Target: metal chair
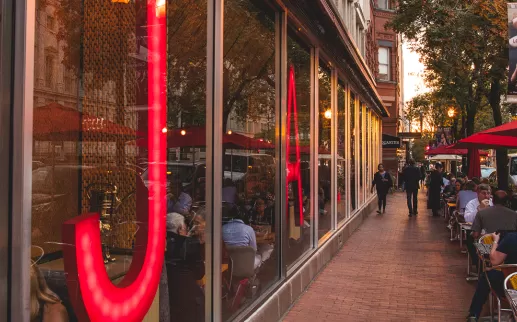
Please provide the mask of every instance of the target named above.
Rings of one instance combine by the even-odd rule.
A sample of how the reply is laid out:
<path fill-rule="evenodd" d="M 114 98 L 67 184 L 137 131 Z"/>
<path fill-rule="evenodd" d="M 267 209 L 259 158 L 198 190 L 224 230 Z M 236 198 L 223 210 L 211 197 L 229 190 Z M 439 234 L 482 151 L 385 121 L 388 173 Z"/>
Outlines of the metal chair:
<path fill-rule="evenodd" d="M 491 290 L 490 297 L 490 311 L 492 321 L 493 319 L 493 298 L 495 297 L 497 301 L 498 317 L 498 321 L 501 321 L 503 311 L 508 312 L 514 312 L 510 309 L 506 309 L 501 307 L 501 302 L 509 303 L 505 297 L 501 298 L 498 295 L 494 290 L 488 278 L 485 273 L 486 278 Z M 505 276 L 509 276 L 517 272 L 517 264 L 503 264 L 499 265 L 490 267 L 486 267 L 486 271 L 494 270 L 498 270 L 502 271 Z M 505 280 L 504 286 L 506 289 L 506 282 L 508 279 L 508 277 Z M 512 286 L 515 280 L 517 283 L 517 279 L 512 279 Z"/>
<path fill-rule="evenodd" d="M 233 313 L 238 309 L 247 289 L 251 284 L 252 286 L 256 276 L 255 263 L 255 258 L 256 252 L 254 248 L 249 246 L 227 246 L 226 249 L 229 255 L 231 263 L 231 276 L 230 285 L 233 285 L 233 278 L 238 279 L 237 289 L 231 304 L 231 309 Z"/>
<path fill-rule="evenodd" d="M 517 272 L 515 273 L 509 274 L 505 279 L 504 286 L 505 292 L 509 297 L 510 293 L 509 290 L 514 290 L 517 294 Z M 514 319 L 517 320 L 517 305 L 514 301 L 509 298 L 508 299 L 508 301 L 511 301 L 510 305 L 512 308 Z M 507 286 L 510 285 L 510 288 Z"/>

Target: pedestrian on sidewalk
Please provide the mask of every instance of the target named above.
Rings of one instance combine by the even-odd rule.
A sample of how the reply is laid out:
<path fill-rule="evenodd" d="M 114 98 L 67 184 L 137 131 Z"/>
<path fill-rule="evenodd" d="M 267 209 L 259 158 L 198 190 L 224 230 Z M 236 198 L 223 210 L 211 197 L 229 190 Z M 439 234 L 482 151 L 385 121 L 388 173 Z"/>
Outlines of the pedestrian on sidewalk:
<path fill-rule="evenodd" d="M 377 213 L 381 215 L 381 207 L 385 214 L 386 206 L 386 198 L 389 191 L 393 184 L 390 174 L 384 170 L 383 164 L 382 163 L 378 165 L 378 172 L 375 173 L 374 178 L 372 185 L 371 192 L 373 193 L 374 186 L 377 190 L 378 204 L 378 209 Z"/>
<path fill-rule="evenodd" d="M 420 186 L 421 173 L 419 169 L 415 165 L 415 161 L 412 159 L 410 159 L 407 167 L 403 170 L 403 175 L 405 179 L 405 185 L 407 197 L 407 204 L 409 212 L 409 217 L 416 216 L 418 213 L 418 193 Z"/>
<path fill-rule="evenodd" d="M 444 184 L 443 181 L 443 176 L 442 172 L 444 167 L 438 162 L 435 166 L 435 170 L 432 171 L 430 175 L 430 179 L 428 195 L 428 209 L 432 209 L 433 216 L 439 216 L 439 211 L 441 208 L 441 190 Z"/>

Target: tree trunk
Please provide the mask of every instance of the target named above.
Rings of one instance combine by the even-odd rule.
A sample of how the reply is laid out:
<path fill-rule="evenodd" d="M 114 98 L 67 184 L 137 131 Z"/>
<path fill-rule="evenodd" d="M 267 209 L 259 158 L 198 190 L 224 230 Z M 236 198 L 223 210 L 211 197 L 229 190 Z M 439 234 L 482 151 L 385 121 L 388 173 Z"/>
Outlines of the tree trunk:
<path fill-rule="evenodd" d="M 509 185 L 508 178 L 509 180 L 508 160 L 507 149 L 496 149 L 496 163 L 497 171 L 498 189 L 506 191 L 509 189 Z M 492 109 L 493 114 L 493 118 L 496 126 L 502 125 L 502 117 L 500 105 L 501 97 L 501 85 L 499 80 L 492 80 L 490 91 L 488 97 L 489 103 Z"/>

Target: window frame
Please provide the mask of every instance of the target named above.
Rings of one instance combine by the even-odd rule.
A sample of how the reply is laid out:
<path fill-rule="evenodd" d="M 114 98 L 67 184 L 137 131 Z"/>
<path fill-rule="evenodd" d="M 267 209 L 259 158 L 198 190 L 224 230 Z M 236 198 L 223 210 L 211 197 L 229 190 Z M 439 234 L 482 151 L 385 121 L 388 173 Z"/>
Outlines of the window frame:
<path fill-rule="evenodd" d="M 383 81 L 390 81 L 391 79 L 391 51 L 389 47 L 381 46 L 379 46 L 378 51 L 378 72 L 377 79 Z M 381 53 L 382 49 L 386 51 L 386 55 L 387 61 L 386 63 L 381 63 Z M 385 66 L 387 68 L 387 72 L 386 74 L 382 73 L 381 72 L 381 66 Z M 381 77 L 381 75 L 386 75 L 386 77 Z"/>

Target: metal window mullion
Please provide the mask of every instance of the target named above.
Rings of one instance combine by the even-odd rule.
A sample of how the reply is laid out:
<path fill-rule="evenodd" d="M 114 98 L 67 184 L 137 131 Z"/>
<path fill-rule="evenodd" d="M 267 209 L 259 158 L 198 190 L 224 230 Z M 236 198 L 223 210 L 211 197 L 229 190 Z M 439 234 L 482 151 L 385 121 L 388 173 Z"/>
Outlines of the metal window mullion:
<path fill-rule="evenodd" d="M 287 79 L 288 75 L 287 56 L 287 15 L 286 11 L 276 12 L 275 45 L 275 62 L 276 66 L 275 81 L 275 94 L 276 98 L 275 107 L 275 122 L 276 128 L 275 135 L 276 139 L 275 150 L 277 163 L 276 167 L 276 171 L 282 175 L 276 176 L 277 182 L 275 195 L 281 198 L 276 198 L 275 213 L 280 214 L 275 219 L 278 231 L 282 231 L 280 243 L 277 242 L 278 254 L 279 258 L 278 263 L 281 278 L 285 277 L 287 272 L 287 266 L 283 264 L 284 260 L 283 252 L 287 250 L 288 232 L 289 226 L 285 220 L 287 215 L 286 176 L 286 166 L 289 156 L 286 155 L 286 147 L 287 139 L 290 133 L 286 133 L 287 107 Z"/>
<path fill-rule="evenodd" d="M 223 36 L 224 18 L 224 0 L 209 0 L 207 10 L 207 70 L 206 105 L 206 131 L 207 135 L 206 142 L 206 210 L 208 215 L 206 217 L 205 274 L 207 281 L 205 288 L 205 321 L 209 322 L 216 321 L 221 321 L 222 317 L 221 311 L 222 307 L 221 293 L 221 257 L 222 239 L 221 228 L 222 218 L 221 214 L 222 196 L 221 192 L 222 182 L 222 158 L 222 135 L 221 126 L 223 122 L 223 97 L 222 93 L 223 83 L 223 46 L 224 40 Z"/>
<path fill-rule="evenodd" d="M 314 47 L 311 61 L 311 86 L 312 90 L 311 109 L 311 120 L 312 124 L 311 131 L 311 135 L 312 139 L 310 143 L 311 155 L 311 166 L 312 172 L 311 176 L 312 184 L 311 190 L 312 194 L 312 200 L 311 205 L 313 209 L 314 227 L 313 232 L 313 244 L 316 248 L 319 244 L 319 220 L 318 197 L 318 191 L 319 187 L 318 182 L 318 162 L 319 130 L 319 88 L 318 90 L 319 82 L 318 76 L 319 58 L 319 49 Z"/>
<path fill-rule="evenodd" d="M 35 6 L 28 1 L 15 1 L 14 20 L 14 70 L 13 93 L 13 106 L 12 125 L 12 191 L 11 210 L 13 215 L 11 225 L 11 283 L 12 287 L 9 295 L 12 300 L 10 309 L 12 321 L 30 321 L 30 275 L 29 271 L 30 263 L 31 236 L 32 158 L 33 122 L 34 71 L 35 15 Z"/>

